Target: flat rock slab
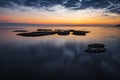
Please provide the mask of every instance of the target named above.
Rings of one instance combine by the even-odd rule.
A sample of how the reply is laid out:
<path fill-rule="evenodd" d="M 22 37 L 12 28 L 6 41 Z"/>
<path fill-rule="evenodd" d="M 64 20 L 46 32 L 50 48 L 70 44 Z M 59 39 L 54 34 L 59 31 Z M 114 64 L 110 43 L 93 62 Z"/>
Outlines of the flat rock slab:
<path fill-rule="evenodd" d="M 85 50 L 85 52 L 92 53 L 99 53 L 107 51 L 106 50 L 105 45 L 104 44 L 96 43 L 97 44 L 92 44 L 88 45 L 88 49 Z"/>
<path fill-rule="evenodd" d="M 87 45 L 89 46 L 87 47 L 98 48 L 104 48 L 106 46 L 104 44 L 96 43 L 94 44 Z"/>
<path fill-rule="evenodd" d="M 42 36 L 53 35 L 55 34 L 62 35 L 62 36 L 69 35 L 71 31 L 73 35 L 78 35 L 83 36 L 87 35 L 85 34 L 90 32 L 88 31 L 74 30 L 69 30 L 57 29 L 51 30 L 53 29 L 37 29 L 37 31 L 36 32 L 24 33 L 15 34 L 17 35 L 27 37 L 35 37 Z M 27 32 L 24 30 L 16 30 L 13 32 Z"/>
<path fill-rule="evenodd" d="M 73 31 L 73 33 L 71 34 L 76 35 L 87 35 L 85 34 L 90 32 L 88 31 Z"/>
<path fill-rule="evenodd" d="M 48 31 L 50 32 L 46 31 L 48 32 L 37 32 L 25 33 L 20 33 L 16 35 L 18 35 L 28 37 L 32 37 L 43 36 L 52 35 L 56 33 L 54 32 Z"/>
<path fill-rule="evenodd" d="M 71 33 L 68 31 L 60 31 L 56 32 L 58 35 L 69 35 Z"/>

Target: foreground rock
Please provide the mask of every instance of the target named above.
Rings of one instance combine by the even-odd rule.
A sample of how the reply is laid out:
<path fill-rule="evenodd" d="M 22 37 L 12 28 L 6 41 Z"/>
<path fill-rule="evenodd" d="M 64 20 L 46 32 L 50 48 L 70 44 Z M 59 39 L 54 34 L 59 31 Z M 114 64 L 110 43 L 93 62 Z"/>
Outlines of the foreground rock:
<path fill-rule="evenodd" d="M 27 33 L 23 33 L 17 34 L 17 35 L 29 37 L 30 37 L 43 36 L 52 35 L 56 33 L 53 31 L 47 31 L 43 32 L 35 32 Z"/>
<path fill-rule="evenodd" d="M 104 44 L 96 43 L 97 44 L 92 44 L 88 45 L 88 47 L 97 48 L 104 48 L 106 46 Z"/>
<path fill-rule="evenodd" d="M 85 52 L 92 53 L 99 53 L 107 51 L 106 50 L 105 45 L 104 44 L 96 43 L 97 44 L 92 44 L 88 45 L 88 48 L 89 49 L 85 50 Z"/>

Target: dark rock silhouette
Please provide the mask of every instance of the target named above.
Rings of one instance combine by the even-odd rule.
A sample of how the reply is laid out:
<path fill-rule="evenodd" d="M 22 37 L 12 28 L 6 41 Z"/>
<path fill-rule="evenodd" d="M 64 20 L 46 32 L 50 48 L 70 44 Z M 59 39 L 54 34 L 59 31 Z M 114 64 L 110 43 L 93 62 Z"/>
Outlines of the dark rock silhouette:
<path fill-rule="evenodd" d="M 73 32 L 76 30 L 69 30 L 67 31 Z"/>
<path fill-rule="evenodd" d="M 69 35 L 71 33 L 68 31 L 58 31 L 57 34 L 60 35 Z"/>
<path fill-rule="evenodd" d="M 106 46 L 103 44 L 95 43 L 97 44 L 92 44 L 88 45 L 88 47 L 92 47 L 95 48 L 97 47 L 100 48 L 98 47 L 103 48 Z"/>
<path fill-rule="evenodd" d="M 85 34 L 90 32 L 88 31 L 73 31 L 73 35 L 87 35 Z"/>
<path fill-rule="evenodd" d="M 34 32 L 28 33 L 24 33 L 16 34 L 21 36 L 32 37 L 41 36 L 52 35 L 56 33 L 53 31 L 44 31 L 42 32 Z"/>
<path fill-rule="evenodd" d="M 85 34 L 90 32 L 88 31 L 81 31 L 71 30 L 67 30 L 55 29 L 55 32 L 56 30 L 58 34 L 61 35 L 69 35 L 70 33 L 71 31 L 73 35 L 87 35 Z"/>
<path fill-rule="evenodd" d="M 70 31 L 61 29 L 55 29 L 55 32 L 59 35 L 69 35 L 70 33 Z"/>
<path fill-rule="evenodd" d="M 120 27 L 120 24 L 116 25 L 114 25 Z"/>
<path fill-rule="evenodd" d="M 44 36 L 57 34 L 60 35 L 69 35 L 71 31 L 73 34 L 74 35 L 87 35 L 85 34 L 90 32 L 88 31 L 81 31 L 69 30 L 55 29 L 56 30 L 48 29 L 37 29 L 37 32 L 23 33 L 16 34 L 22 36 L 31 37 Z"/>
<path fill-rule="evenodd" d="M 104 44 L 96 43 L 97 44 L 92 44 L 88 45 L 88 48 L 89 49 L 85 50 L 85 52 L 92 53 L 99 53 L 107 51 L 106 50 L 105 45 Z"/>

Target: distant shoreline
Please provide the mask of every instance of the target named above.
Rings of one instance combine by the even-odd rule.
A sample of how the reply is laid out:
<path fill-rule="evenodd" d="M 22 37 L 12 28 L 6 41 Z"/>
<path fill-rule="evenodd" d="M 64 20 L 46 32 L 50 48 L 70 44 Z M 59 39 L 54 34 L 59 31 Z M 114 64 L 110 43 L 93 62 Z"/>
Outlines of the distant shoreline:
<path fill-rule="evenodd" d="M 114 26 L 120 27 L 120 24 L 116 25 Z"/>
<path fill-rule="evenodd" d="M 0 23 L 0 26 L 114 26 L 112 25 L 104 25 L 102 24 L 98 25 L 92 24 L 94 25 L 88 24 L 35 24 L 21 23 Z"/>

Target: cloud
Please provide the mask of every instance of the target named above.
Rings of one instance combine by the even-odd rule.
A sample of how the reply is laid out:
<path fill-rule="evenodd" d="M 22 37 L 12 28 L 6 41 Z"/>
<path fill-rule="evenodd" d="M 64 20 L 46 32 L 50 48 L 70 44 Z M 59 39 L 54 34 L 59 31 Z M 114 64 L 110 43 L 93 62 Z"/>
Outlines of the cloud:
<path fill-rule="evenodd" d="M 37 8 L 37 9 L 45 7 L 48 8 L 52 7 L 56 5 L 61 5 L 65 7 L 66 8 L 74 10 L 79 10 L 88 8 L 101 9 L 105 9 L 110 12 L 120 14 L 120 1 L 118 0 L 1 0 L 0 3 L 0 7 L 15 8 L 17 4 L 19 6 L 32 7 Z M 51 11 L 53 10 L 45 9 Z"/>

